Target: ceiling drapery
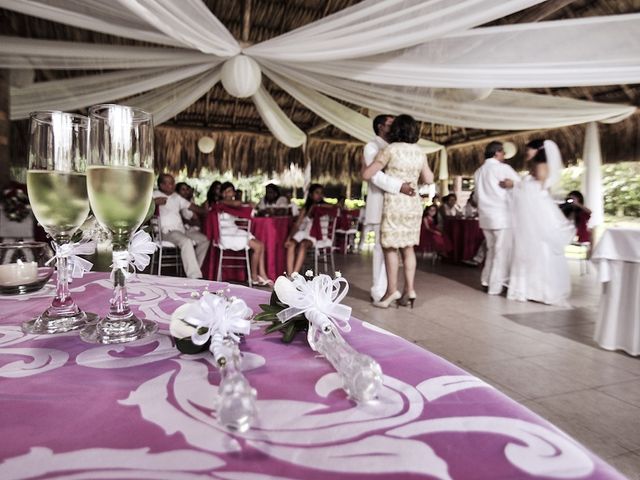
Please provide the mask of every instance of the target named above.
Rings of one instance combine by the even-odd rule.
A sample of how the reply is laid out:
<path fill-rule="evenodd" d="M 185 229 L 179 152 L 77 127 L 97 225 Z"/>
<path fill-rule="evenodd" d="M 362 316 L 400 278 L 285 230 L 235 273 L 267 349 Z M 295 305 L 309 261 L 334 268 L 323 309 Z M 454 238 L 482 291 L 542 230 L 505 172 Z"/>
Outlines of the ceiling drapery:
<path fill-rule="evenodd" d="M 369 118 L 335 100 L 378 111 L 411 114 L 420 120 L 465 127 L 514 130 L 557 127 L 595 121 L 618 121 L 634 112 L 634 107 L 591 102 L 498 89 L 505 88 L 640 83 L 640 36 L 640 15 L 636 14 L 481 28 L 475 27 L 539 3 L 543 0 L 367 0 L 291 32 L 244 49 L 200 0 L 116 0 L 0 0 L 0 7 L 78 27 L 160 45 L 156 47 L 115 46 L 0 37 L 0 68 L 117 69 L 107 73 L 11 88 L 11 119 L 25 118 L 30 111 L 44 109 L 74 109 L 101 102 L 120 100 L 152 111 L 158 124 L 172 117 L 210 90 L 221 79 L 232 96 L 250 96 L 267 127 L 284 144 L 293 148 L 304 144 L 306 136 L 286 115 L 262 85 L 246 85 L 247 74 L 254 79 L 263 74 L 328 122 L 363 142 L 372 136 Z M 423 141 L 424 150 L 435 151 L 443 146 Z"/>

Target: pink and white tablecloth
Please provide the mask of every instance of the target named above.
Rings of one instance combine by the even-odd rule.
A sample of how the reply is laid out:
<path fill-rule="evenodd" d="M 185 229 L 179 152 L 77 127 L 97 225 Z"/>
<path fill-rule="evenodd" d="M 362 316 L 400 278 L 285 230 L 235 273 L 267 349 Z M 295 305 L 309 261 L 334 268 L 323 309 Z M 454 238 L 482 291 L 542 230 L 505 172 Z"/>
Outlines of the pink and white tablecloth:
<path fill-rule="evenodd" d="M 417 478 L 442 479 L 619 479 L 624 477 L 556 428 L 480 380 L 432 354 L 372 325 L 352 320 L 353 330 L 345 337 L 358 350 L 370 354 L 382 365 L 386 383 L 381 398 L 374 404 L 358 407 L 347 400 L 330 365 L 311 351 L 302 338 L 284 346 L 277 336 L 265 336 L 258 325 L 242 346 L 244 373 L 258 392 L 258 425 L 244 435 L 227 432 L 216 423 L 215 401 L 219 376 L 210 355 L 183 356 L 174 348 L 167 333 L 170 314 L 182 301 L 191 301 L 191 291 L 221 286 L 201 281 L 140 275 L 129 283 L 130 300 L 138 314 L 161 323 L 160 333 L 146 340 L 123 346 L 98 346 L 83 343 L 75 333 L 53 336 L 24 335 L 18 325 L 46 307 L 49 299 L 41 295 L 0 300 L 0 479 L 68 478 L 223 479 L 263 480 L 267 478 L 317 480 L 332 478 L 361 479 Z M 110 287 L 107 275 L 95 273 L 73 283 L 72 290 L 81 307 L 105 314 Z M 233 285 L 230 292 L 245 299 L 254 310 L 268 298 L 266 292 Z"/>

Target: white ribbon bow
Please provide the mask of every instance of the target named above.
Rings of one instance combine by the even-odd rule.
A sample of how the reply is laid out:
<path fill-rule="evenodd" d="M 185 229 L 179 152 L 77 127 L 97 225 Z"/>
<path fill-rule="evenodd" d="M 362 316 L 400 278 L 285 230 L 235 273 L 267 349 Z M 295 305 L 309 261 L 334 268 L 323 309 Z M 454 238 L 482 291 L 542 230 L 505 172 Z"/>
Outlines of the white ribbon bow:
<path fill-rule="evenodd" d="M 211 338 L 210 350 L 217 362 L 222 356 L 229 359 L 230 349 L 224 345 L 224 340 L 228 338 L 237 343 L 241 340 L 239 334 L 249 334 L 251 327 L 250 319 L 253 313 L 243 300 L 235 297 L 228 299 L 222 295 L 204 294 L 197 303 L 192 304 L 185 313 L 184 321 L 194 327 L 195 331 L 191 336 L 192 342 L 196 345 L 202 345 Z M 207 329 L 200 334 L 200 329 Z"/>
<path fill-rule="evenodd" d="M 153 241 L 151 237 L 147 232 L 140 230 L 134 234 L 130 241 L 128 250 L 113 252 L 113 262 L 114 272 L 118 270 L 127 278 L 133 273 L 129 271 L 129 266 L 132 266 L 134 270 L 142 271 L 150 264 L 150 256 L 156 251 L 157 246 Z"/>
<path fill-rule="evenodd" d="M 52 246 L 55 251 L 55 256 L 48 261 L 46 266 L 58 258 L 66 258 L 68 270 L 71 278 L 82 278 L 85 272 L 90 271 L 93 265 L 91 262 L 78 256 L 79 255 L 89 255 L 94 253 L 96 248 L 96 243 L 92 241 L 83 241 L 75 243 L 58 244 L 52 241 Z"/>
<path fill-rule="evenodd" d="M 290 307 L 276 314 L 281 322 L 285 322 L 298 315 L 303 314 L 309 320 L 311 327 L 308 333 L 308 340 L 312 349 L 316 351 L 314 337 L 317 330 L 328 333 L 333 325 L 345 332 L 349 332 L 351 328 L 349 324 L 352 308 L 339 303 L 348 294 L 349 284 L 343 277 L 333 279 L 328 275 L 322 274 L 308 281 L 302 275 L 297 275 L 291 280 L 283 276 L 279 277 L 275 282 L 274 289 L 279 300 Z"/>

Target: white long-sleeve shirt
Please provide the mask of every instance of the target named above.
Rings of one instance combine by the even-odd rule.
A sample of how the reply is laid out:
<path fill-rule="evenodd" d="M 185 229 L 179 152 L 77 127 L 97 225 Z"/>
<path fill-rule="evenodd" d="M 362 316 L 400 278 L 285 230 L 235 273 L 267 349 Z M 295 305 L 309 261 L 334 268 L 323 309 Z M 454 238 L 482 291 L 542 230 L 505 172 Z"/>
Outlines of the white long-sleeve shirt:
<path fill-rule="evenodd" d="M 488 158 L 478 170 L 474 173 L 475 185 L 475 196 L 478 207 L 479 224 L 482 229 L 505 229 L 511 227 L 511 222 L 509 205 L 511 193 L 509 189 L 502 188 L 499 184 L 502 180 L 510 179 L 515 183 L 519 182 L 520 178 L 516 171 L 510 166 L 493 158 Z"/>
<path fill-rule="evenodd" d="M 400 179 L 387 175 L 383 171 L 379 171 L 370 179 L 365 212 L 365 224 L 377 224 L 381 223 L 384 198 L 384 192 L 395 194 L 399 193 L 403 183 Z M 383 149 L 388 145 L 386 141 L 377 135 L 371 142 L 367 143 L 364 149 L 364 160 L 365 166 L 369 166 L 374 160 L 379 151 Z"/>

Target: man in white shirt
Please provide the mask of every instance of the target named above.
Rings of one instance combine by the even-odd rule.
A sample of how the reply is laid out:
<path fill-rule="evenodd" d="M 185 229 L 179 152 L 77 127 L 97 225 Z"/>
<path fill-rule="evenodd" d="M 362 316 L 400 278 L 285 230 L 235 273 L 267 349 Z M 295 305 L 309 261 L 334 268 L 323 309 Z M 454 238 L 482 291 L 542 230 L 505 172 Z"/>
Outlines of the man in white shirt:
<path fill-rule="evenodd" d="M 512 188 L 514 184 L 520 181 L 519 175 L 508 165 L 504 163 L 505 153 L 501 142 L 492 142 L 486 147 L 485 154 L 486 159 L 483 164 L 474 174 L 475 182 L 475 197 L 478 207 L 479 224 L 483 231 L 486 241 L 487 252 L 484 266 L 481 277 L 482 286 L 488 286 L 488 293 L 492 295 L 500 295 L 509 275 L 509 260 L 511 244 L 510 192 L 508 190 Z"/>
<path fill-rule="evenodd" d="M 387 278 L 383 252 L 380 242 L 380 228 L 385 192 L 396 194 L 401 193 L 411 196 L 415 195 L 415 191 L 409 183 L 404 183 L 399 179 L 388 175 L 381 171 L 372 176 L 369 184 L 365 212 L 364 227 L 361 234 L 365 235 L 372 229 L 375 233 L 375 245 L 373 251 L 373 284 L 370 291 L 373 301 L 379 301 L 385 294 L 387 287 Z M 365 167 L 373 163 L 378 152 L 388 146 L 387 136 L 394 119 L 392 115 L 378 115 L 373 122 L 373 127 L 376 137 L 364 147 L 363 159 Z"/>
<path fill-rule="evenodd" d="M 185 229 L 182 218 L 181 211 L 186 210 L 199 214 L 206 214 L 206 210 L 190 202 L 175 192 L 175 179 L 169 174 L 160 174 L 158 180 L 159 191 L 154 191 L 153 196 L 155 202 L 159 207 L 160 222 L 162 231 L 163 239 L 176 244 L 180 249 L 182 261 L 187 278 L 202 278 L 201 266 L 208 251 L 210 243 L 206 236 L 198 231 Z"/>

